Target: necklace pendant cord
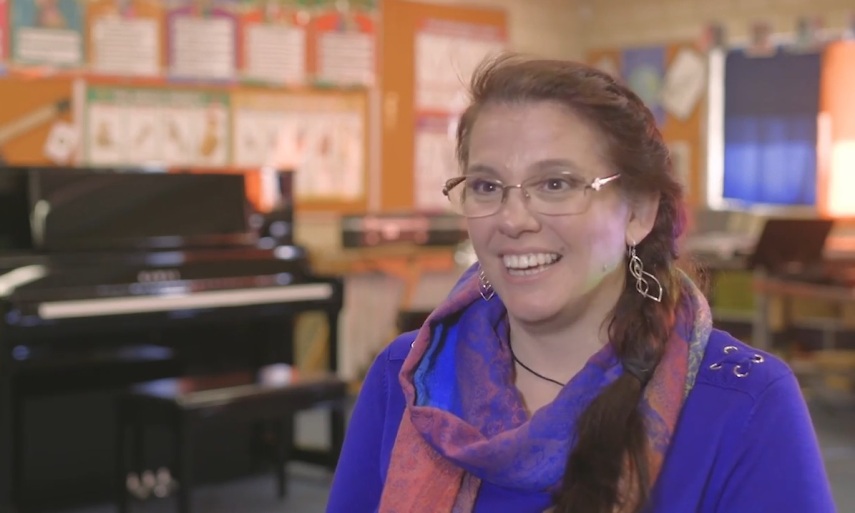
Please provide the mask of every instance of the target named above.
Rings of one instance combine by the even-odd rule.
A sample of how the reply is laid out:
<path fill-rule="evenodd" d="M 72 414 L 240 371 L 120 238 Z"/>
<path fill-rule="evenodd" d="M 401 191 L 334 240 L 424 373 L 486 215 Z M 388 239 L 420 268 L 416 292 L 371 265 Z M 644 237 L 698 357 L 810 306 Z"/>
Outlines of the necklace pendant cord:
<path fill-rule="evenodd" d="M 524 369 L 529 372 L 533 375 L 541 379 L 555 384 L 563 388 L 566 384 L 545 376 L 535 371 L 526 365 L 518 359 L 514 352 L 511 344 L 509 342 L 508 346 L 511 353 L 512 359 Z"/>

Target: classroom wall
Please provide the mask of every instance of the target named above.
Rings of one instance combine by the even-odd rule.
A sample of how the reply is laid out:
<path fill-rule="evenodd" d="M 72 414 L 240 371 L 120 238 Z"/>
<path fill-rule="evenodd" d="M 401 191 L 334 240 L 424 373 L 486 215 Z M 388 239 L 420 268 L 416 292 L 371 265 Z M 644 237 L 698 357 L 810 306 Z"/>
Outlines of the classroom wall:
<path fill-rule="evenodd" d="M 674 41 L 696 40 L 706 24 L 714 20 L 726 27 L 726 37 L 733 41 L 747 40 L 752 22 L 766 21 L 771 24 L 773 34 L 793 33 L 796 21 L 800 16 L 820 16 L 826 28 L 839 29 L 849 25 L 851 17 L 855 11 L 855 3 L 849 0 L 637 0 L 630 2 L 623 0 L 576 0 L 579 18 L 576 22 L 580 28 L 579 43 L 584 49 L 619 46 L 636 46 Z"/>
<path fill-rule="evenodd" d="M 549 57 L 562 58 L 581 58 L 583 46 L 580 37 L 580 19 L 577 6 L 578 0 L 427 0 L 428 3 L 483 7 L 504 9 L 508 17 L 508 26 L 512 50 Z"/>
<path fill-rule="evenodd" d="M 578 0 L 536 0 L 537 10 L 532 0 L 422 0 L 422 3 L 502 9 L 507 13 L 510 47 L 516 51 L 557 58 L 570 58 L 581 59 L 583 55 L 583 47 L 581 43 L 578 10 L 576 6 Z M 298 214 L 299 218 L 296 224 L 296 236 L 299 242 L 317 253 L 326 252 L 334 253 L 340 250 L 340 235 L 337 215 L 324 212 L 306 212 Z"/>

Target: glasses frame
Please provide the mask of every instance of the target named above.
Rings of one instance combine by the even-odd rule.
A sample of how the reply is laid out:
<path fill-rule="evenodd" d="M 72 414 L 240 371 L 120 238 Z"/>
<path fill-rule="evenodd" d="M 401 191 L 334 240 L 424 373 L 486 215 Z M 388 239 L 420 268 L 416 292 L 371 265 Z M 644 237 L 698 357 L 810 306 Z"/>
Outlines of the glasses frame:
<path fill-rule="evenodd" d="M 527 202 L 531 197 L 526 191 L 525 186 L 531 179 L 526 180 L 517 184 L 509 185 L 502 184 L 501 180 L 496 179 L 496 183 L 502 188 L 502 197 L 497 210 L 489 214 L 480 215 L 474 216 L 463 214 L 465 217 L 472 218 L 488 217 L 500 212 L 507 199 L 509 189 L 518 188 Z M 621 173 L 616 173 L 605 177 L 597 177 L 586 184 L 583 190 L 583 194 L 587 194 L 588 189 L 598 192 L 606 185 L 621 177 Z M 452 201 L 450 194 L 453 189 L 466 181 L 466 174 L 449 179 L 445 182 L 442 191 L 451 203 Z M 575 215 L 573 214 L 542 214 L 545 215 Z"/>

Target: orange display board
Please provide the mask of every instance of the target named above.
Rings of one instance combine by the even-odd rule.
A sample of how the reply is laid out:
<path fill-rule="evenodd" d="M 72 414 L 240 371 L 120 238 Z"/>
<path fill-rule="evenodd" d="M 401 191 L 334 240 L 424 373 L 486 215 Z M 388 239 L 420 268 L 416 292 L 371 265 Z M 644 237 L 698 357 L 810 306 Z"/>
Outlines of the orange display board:
<path fill-rule="evenodd" d="M 383 5 L 383 18 L 395 22 L 384 24 L 381 58 L 382 130 L 381 186 L 380 211 L 411 211 L 415 209 L 416 167 L 416 136 L 419 117 L 419 108 L 417 96 L 418 84 L 417 40 L 427 25 L 442 26 L 442 30 L 434 31 L 446 33 L 459 27 L 464 27 L 467 34 L 479 34 L 478 27 L 483 28 L 488 35 L 484 40 L 492 40 L 495 34 L 507 34 L 507 15 L 503 10 L 416 3 L 400 0 L 387 0 Z M 450 55 L 448 66 L 456 62 Z M 450 69 L 452 73 L 460 70 Z M 446 151 L 440 147 L 438 151 Z"/>

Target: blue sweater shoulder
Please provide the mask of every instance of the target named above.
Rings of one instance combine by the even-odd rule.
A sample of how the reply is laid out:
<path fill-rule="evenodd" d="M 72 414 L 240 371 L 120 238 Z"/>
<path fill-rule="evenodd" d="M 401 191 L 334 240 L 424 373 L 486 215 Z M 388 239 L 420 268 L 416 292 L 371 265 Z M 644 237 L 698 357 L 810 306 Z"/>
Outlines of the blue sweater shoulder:
<path fill-rule="evenodd" d="M 787 364 L 773 355 L 756 349 L 721 331 L 713 330 L 693 386 L 687 398 L 652 500 L 656 512 L 694 511 L 700 513 L 740 513 L 773 511 L 777 513 L 833 513 L 835 509 L 813 425 L 797 379 Z"/>
<path fill-rule="evenodd" d="M 788 365 L 779 358 L 769 353 L 754 348 L 735 338 L 728 333 L 720 330 L 712 330 L 704 356 L 697 374 L 695 385 L 704 384 L 730 390 L 747 395 L 755 399 L 767 388 L 779 379 L 785 379 L 793 375 Z"/>
<path fill-rule="evenodd" d="M 407 356 L 418 333 L 418 330 L 402 333 L 389 344 L 387 346 L 381 354 L 388 361 L 402 362 Z"/>

